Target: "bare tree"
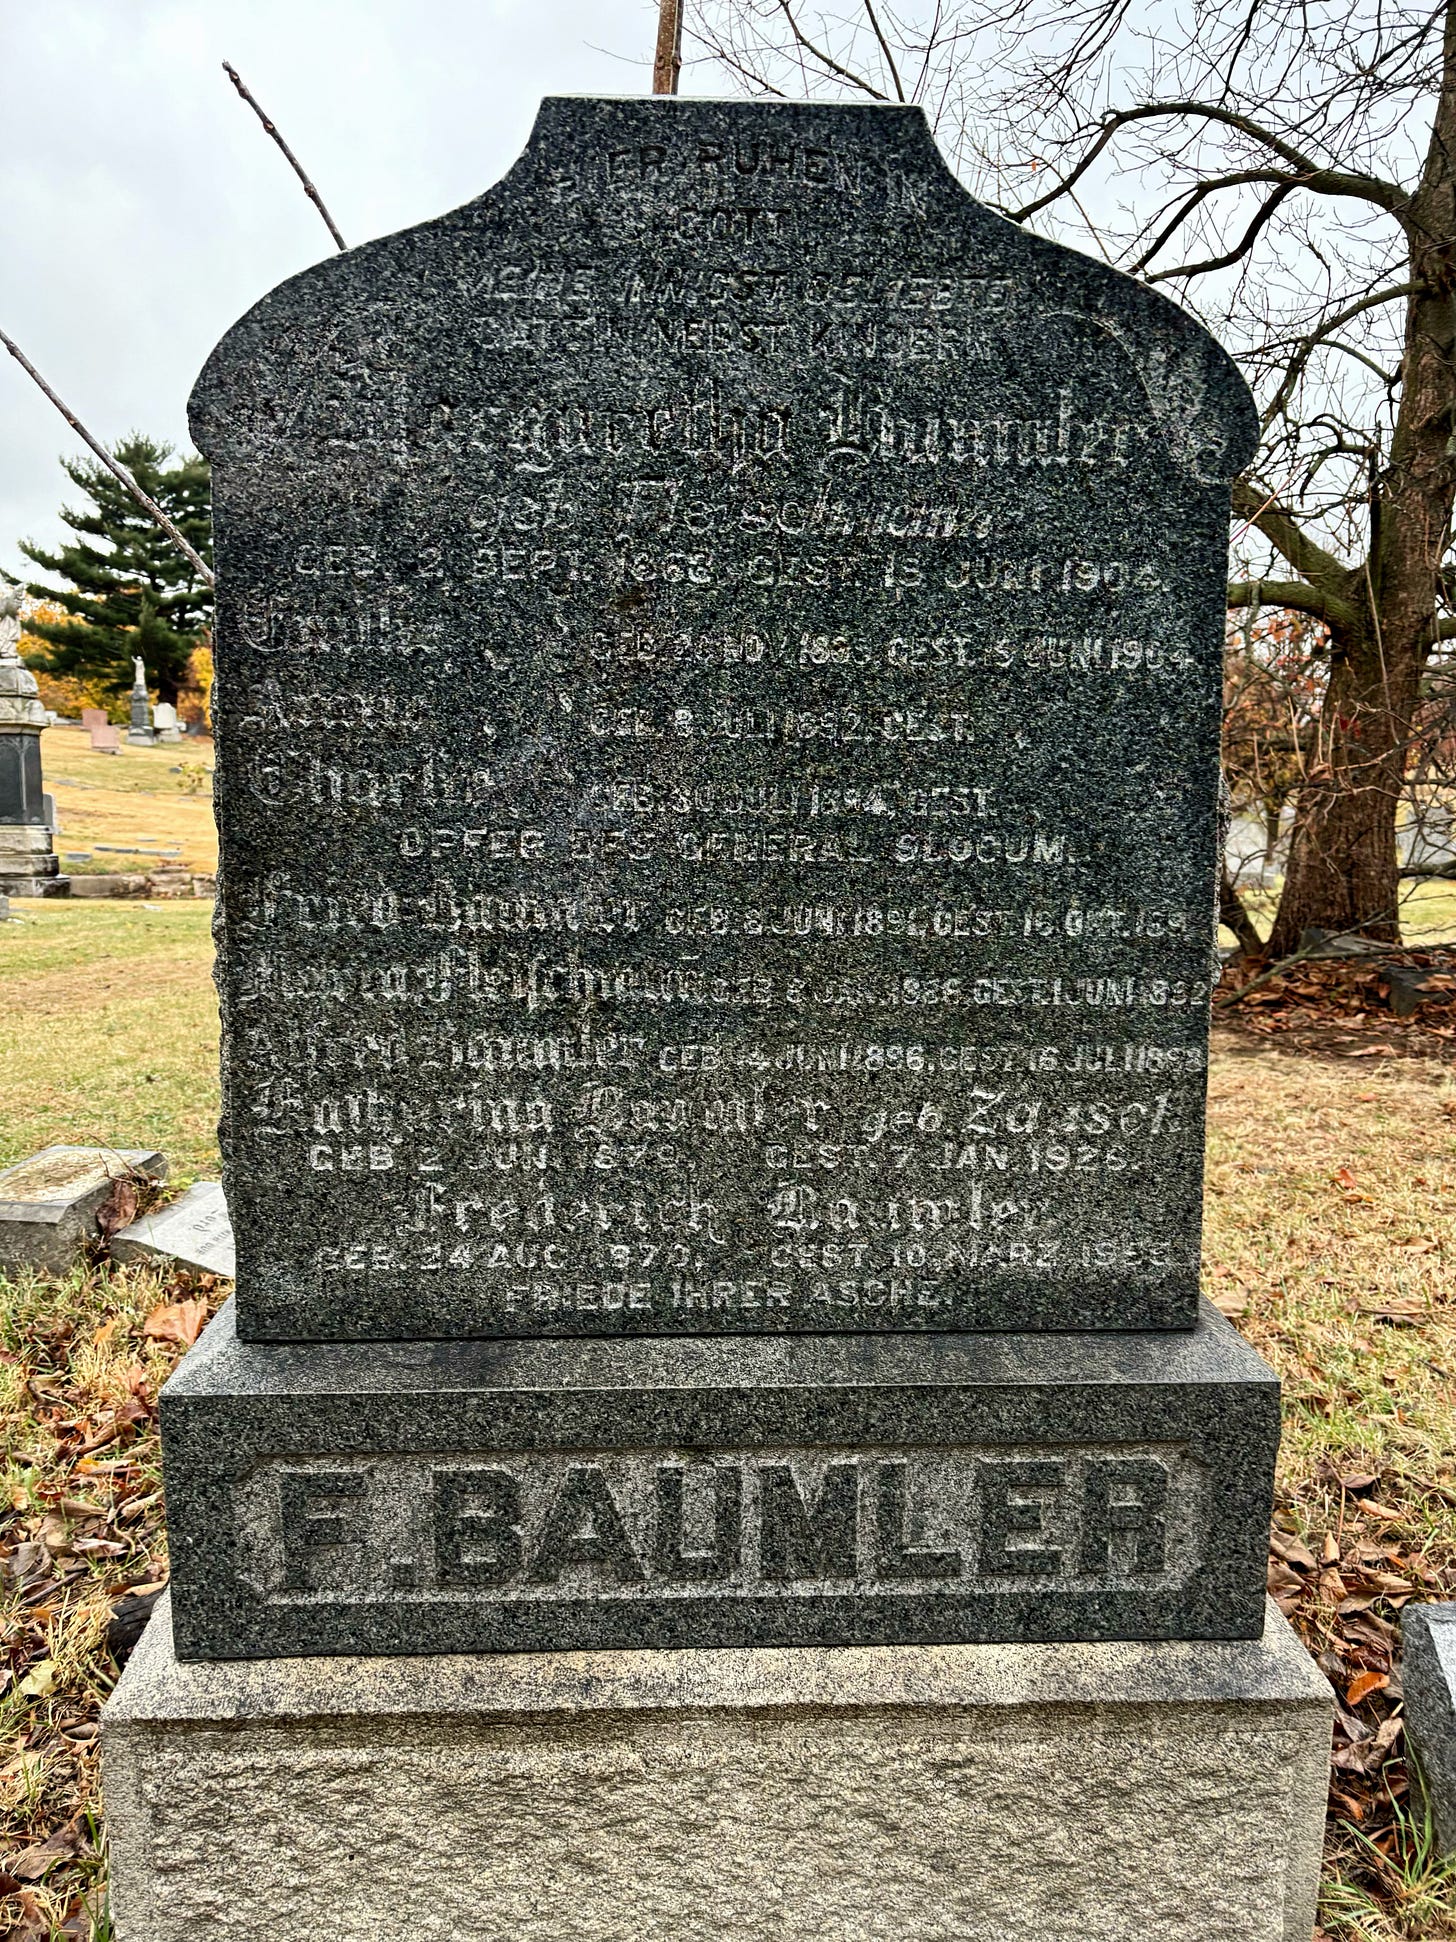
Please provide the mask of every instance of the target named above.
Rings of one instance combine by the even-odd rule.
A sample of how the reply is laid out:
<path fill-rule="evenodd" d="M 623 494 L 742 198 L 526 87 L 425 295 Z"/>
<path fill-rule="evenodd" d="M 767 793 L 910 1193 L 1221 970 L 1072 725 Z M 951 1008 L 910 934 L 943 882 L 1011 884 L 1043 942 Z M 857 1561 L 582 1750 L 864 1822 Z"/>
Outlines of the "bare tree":
<path fill-rule="evenodd" d="M 1394 0 L 1052 0 L 906 0 L 893 12 L 882 0 L 711 0 L 690 24 L 690 40 L 751 91 L 920 101 L 968 185 L 1012 217 L 1099 252 L 1197 310 L 1240 360 L 1261 404 L 1263 446 L 1236 487 L 1232 610 L 1282 608 L 1318 624 L 1304 630 L 1321 699 L 1309 733 L 1296 737 L 1294 834 L 1270 948 L 1283 955 L 1310 924 L 1398 936 L 1397 819 L 1408 779 L 1434 741 L 1450 744 L 1444 705 L 1456 619 L 1456 576 L 1449 560 L 1456 454 L 1456 0 L 1426 8 Z"/>

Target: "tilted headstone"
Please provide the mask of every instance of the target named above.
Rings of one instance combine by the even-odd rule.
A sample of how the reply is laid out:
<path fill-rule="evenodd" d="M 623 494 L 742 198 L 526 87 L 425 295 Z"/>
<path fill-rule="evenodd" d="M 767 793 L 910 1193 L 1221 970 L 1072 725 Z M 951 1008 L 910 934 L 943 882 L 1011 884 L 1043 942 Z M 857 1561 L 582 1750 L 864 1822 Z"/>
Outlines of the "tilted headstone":
<path fill-rule="evenodd" d="M 74 1264 L 84 1244 L 99 1235 L 98 1215 L 122 1184 L 164 1181 L 168 1172 L 165 1156 L 152 1149 L 53 1145 L 0 1172 L 0 1271 L 29 1267 L 55 1274 L 65 1274 Z"/>
<path fill-rule="evenodd" d="M 221 1182 L 198 1181 L 163 1208 L 143 1215 L 111 1237 L 111 1257 L 124 1262 L 167 1260 L 211 1274 L 232 1277 L 235 1263 L 231 1225 Z"/>
<path fill-rule="evenodd" d="M 554 100 L 506 180 L 463 210 L 317 266 L 265 298 L 222 342 L 193 394 L 193 434 L 214 465 L 227 1176 L 239 1294 L 164 1401 L 177 1637 L 182 1654 L 956 1638 L 1257 1636 L 1278 1408 L 1272 1374 L 1197 1297 L 1228 489 L 1256 436 L 1249 393 L 1207 333 L 1158 295 L 994 216 L 955 183 L 914 110 Z"/>

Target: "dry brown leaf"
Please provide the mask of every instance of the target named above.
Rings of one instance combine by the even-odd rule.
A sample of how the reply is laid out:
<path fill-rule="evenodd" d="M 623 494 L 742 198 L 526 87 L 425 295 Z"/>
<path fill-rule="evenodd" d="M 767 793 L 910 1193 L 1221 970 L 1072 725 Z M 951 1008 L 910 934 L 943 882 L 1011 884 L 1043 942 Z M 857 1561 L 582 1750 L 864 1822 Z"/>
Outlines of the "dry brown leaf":
<path fill-rule="evenodd" d="M 176 1342 L 185 1348 L 190 1348 L 196 1341 L 207 1319 L 207 1303 L 199 1298 L 159 1306 L 148 1315 L 144 1324 L 143 1333 L 149 1339 Z"/>
<path fill-rule="evenodd" d="M 21 1881 L 40 1881 L 52 1867 L 79 1854 L 86 1845 L 86 1836 L 78 1817 L 40 1844 L 35 1845 L 8 1859 L 7 1870 Z"/>
<path fill-rule="evenodd" d="M 131 1224 L 136 1217 L 139 1205 L 137 1184 L 126 1177 L 116 1181 L 106 1203 L 97 1211 L 96 1220 L 102 1235 L 108 1239 L 120 1229 Z"/>
<path fill-rule="evenodd" d="M 1346 1704 L 1352 1707 L 1357 1705 L 1373 1694 L 1386 1688 L 1389 1684 L 1389 1679 L 1385 1674 L 1374 1671 L 1363 1671 L 1350 1681 L 1345 1693 Z"/>
<path fill-rule="evenodd" d="M 1317 1569 L 1316 1559 L 1306 1546 L 1296 1538 L 1273 1531 L 1270 1537 L 1269 1550 L 1286 1563 L 1311 1573 Z"/>

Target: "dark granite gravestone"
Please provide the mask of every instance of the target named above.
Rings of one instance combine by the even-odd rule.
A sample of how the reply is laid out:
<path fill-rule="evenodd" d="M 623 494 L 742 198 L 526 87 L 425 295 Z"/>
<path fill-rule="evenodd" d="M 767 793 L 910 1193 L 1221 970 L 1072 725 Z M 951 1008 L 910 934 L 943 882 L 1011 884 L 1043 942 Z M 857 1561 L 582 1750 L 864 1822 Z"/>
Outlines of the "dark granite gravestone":
<path fill-rule="evenodd" d="M 267 296 L 220 344 L 192 397 L 193 434 L 215 467 L 228 1190 L 238 1237 L 239 1330 L 247 1339 L 1192 1326 L 1196 1298 L 1228 484 L 1253 448 L 1252 401 L 1223 351 L 1174 305 L 1097 263 L 1020 231 L 969 198 L 943 165 L 918 110 L 555 99 L 505 181 L 455 213 L 317 266 Z"/>
<path fill-rule="evenodd" d="M 991 215 L 956 186 L 914 109 L 551 100 L 521 161 L 494 191 L 453 215 L 319 266 L 269 296 L 223 340 L 193 395 L 193 431 L 214 464 L 226 1167 L 239 1293 L 163 1396 L 176 1636 L 182 1657 L 683 1644 L 1258 1636 L 1277 1417 L 1274 1377 L 1197 1293 L 1228 480 L 1254 439 L 1250 398 L 1218 346 L 1164 299 Z"/>

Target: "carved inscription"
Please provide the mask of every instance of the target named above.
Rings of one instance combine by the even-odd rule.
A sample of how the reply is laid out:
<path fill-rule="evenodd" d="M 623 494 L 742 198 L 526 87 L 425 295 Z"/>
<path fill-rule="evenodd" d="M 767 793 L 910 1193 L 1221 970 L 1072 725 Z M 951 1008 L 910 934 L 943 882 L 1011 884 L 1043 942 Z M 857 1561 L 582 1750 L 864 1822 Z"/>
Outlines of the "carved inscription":
<path fill-rule="evenodd" d="M 1189 1325 L 1196 1295 L 1204 1061 L 1212 950 L 1223 489 L 1190 349 L 1154 298 L 1137 328 L 1104 316 L 1102 272 L 1011 230 L 963 197 L 927 152 L 912 166 L 865 122 L 854 143 L 568 142 L 530 158 L 499 196 L 287 286 L 220 347 L 193 404 L 217 487 L 227 1137 L 244 1333 L 285 1336 Z"/>
<path fill-rule="evenodd" d="M 280 1459 L 261 1465 L 236 1493 L 236 1511 L 250 1587 L 269 1602 L 303 1599 L 543 1602 L 575 1596 L 720 1598 L 1048 1588 L 1089 1593 L 1129 1585 L 1168 1591 L 1197 1572 L 1203 1530 L 1203 1473 L 1174 1445 L 1103 1448 L 765 1450 L 711 1454 L 639 1453 Z"/>

